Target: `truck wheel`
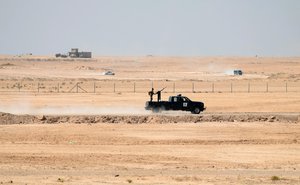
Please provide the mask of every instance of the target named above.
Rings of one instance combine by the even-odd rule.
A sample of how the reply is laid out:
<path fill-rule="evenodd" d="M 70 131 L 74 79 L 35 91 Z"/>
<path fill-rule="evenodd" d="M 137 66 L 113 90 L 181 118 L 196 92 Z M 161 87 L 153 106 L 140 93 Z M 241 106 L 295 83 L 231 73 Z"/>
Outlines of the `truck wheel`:
<path fill-rule="evenodd" d="M 201 112 L 199 107 L 195 107 L 193 111 L 191 112 L 194 114 L 199 114 Z"/>
<path fill-rule="evenodd" d="M 153 113 L 157 113 L 161 112 L 160 108 L 158 107 L 154 108 L 152 110 Z"/>

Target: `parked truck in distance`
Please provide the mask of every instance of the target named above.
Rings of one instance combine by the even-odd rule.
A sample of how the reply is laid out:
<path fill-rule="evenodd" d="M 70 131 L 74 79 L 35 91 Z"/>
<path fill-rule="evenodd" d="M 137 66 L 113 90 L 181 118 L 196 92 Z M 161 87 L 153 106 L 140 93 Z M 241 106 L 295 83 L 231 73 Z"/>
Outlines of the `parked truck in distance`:
<path fill-rule="evenodd" d="M 146 110 L 151 110 L 154 112 L 159 112 L 163 111 L 174 110 L 189 111 L 194 114 L 198 114 L 206 109 L 204 106 L 204 103 L 202 102 L 193 101 L 186 97 L 180 94 L 176 96 L 171 96 L 169 97 L 169 101 L 159 101 L 161 100 L 155 101 L 147 101 L 145 107 Z"/>
<path fill-rule="evenodd" d="M 233 71 L 234 75 L 243 75 L 243 74 L 242 70 L 236 69 Z"/>

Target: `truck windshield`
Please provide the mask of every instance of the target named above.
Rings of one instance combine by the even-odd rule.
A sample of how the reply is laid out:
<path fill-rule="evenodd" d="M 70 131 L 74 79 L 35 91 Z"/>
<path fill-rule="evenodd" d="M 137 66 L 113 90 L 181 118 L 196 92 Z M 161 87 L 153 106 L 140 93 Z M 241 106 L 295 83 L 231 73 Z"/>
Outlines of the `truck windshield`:
<path fill-rule="evenodd" d="M 175 96 L 171 96 L 170 98 L 169 96 L 169 102 L 178 102 L 179 100 L 179 98 Z"/>
<path fill-rule="evenodd" d="M 176 96 L 172 96 L 170 97 L 169 98 L 169 102 L 187 102 L 191 101 L 189 98 L 185 97 L 180 97 L 182 96 L 178 97 Z"/>
<path fill-rule="evenodd" d="M 182 97 L 183 101 L 186 102 L 190 101 L 190 99 L 186 97 Z"/>

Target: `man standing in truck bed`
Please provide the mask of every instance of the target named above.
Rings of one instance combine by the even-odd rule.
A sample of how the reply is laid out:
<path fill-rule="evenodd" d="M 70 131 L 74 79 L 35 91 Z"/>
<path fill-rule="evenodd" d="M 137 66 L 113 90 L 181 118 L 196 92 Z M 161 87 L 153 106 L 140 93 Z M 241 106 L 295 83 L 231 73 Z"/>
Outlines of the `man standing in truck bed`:
<path fill-rule="evenodd" d="M 152 90 L 148 92 L 148 94 L 150 97 L 150 102 L 152 102 L 153 101 L 154 89 L 153 87 Z"/>
<path fill-rule="evenodd" d="M 157 94 L 157 101 L 160 102 L 161 98 L 161 93 L 166 87 L 156 92 L 155 94 Z"/>

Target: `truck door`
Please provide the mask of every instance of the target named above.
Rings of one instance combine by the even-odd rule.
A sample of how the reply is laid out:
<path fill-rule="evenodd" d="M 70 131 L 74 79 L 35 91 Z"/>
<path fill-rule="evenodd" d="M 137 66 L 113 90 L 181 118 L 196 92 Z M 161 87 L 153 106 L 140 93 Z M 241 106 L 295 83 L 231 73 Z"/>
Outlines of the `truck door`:
<path fill-rule="evenodd" d="M 182 97 L 182 101 L 181 106 L 182 104 L 181 110 L 188 110 L 188 108 L 190 105 L 189 106 L 189 101 L 184 97 Z"/>
<path fill-rule="evenodd" d="M 181 109 L 180 102 L 180 98 L 176 96 L 174 96 L 173 98 L 172 96 L 172 101 L 170 105 L 172 107 L 169 107 L 173 110 L 180 110 Z"/>
<path fill-rule="evenodd" d="M 172 96 L 171 109 L 176 110 L 187 110 L 189 105 L 189 104 L 186 98 L 179 96 L 174 96 L 173 98 Z"/>
<path fill-rule="evenodd" d="M 183 97 L 179 96 L 177 96 L 176 110 L 185 110 L 187 106 L 187 102 L 185 102 L 185 99 Z"/>

